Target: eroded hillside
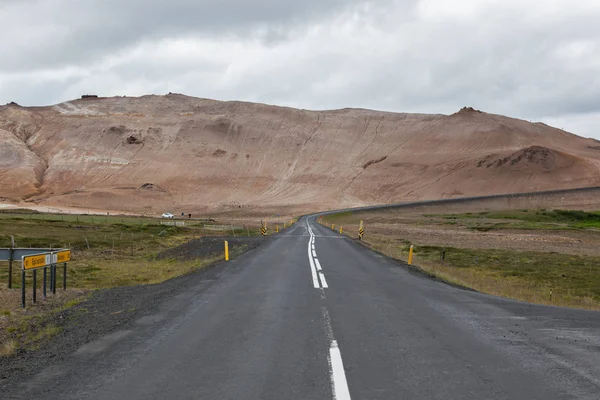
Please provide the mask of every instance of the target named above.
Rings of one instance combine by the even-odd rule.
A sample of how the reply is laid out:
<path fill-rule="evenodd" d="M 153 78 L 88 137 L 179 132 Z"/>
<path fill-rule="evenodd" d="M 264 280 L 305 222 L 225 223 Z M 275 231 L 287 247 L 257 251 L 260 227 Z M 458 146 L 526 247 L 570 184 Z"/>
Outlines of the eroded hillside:
<path fill-rule="evenodd" d="M 0 107 L 0 196 L 14 202 L 22 200 L 49 204 L 142 212 L 155 212 L 167 209 L 202 211 L 236 209 L 276 209 L 283 206 L 302 211 L 414 200 L 591 186 L 599 184 L 600 143 L 544 125 L 481 112 L 468 108 L 452 115 L 398 114 L 356 109 L 317 112 L 242 102 L 222 102 L 171 94 L 166 96 L 122 97 L 81 99 L 49 107 L 24 108 L 14 104 Z"/>

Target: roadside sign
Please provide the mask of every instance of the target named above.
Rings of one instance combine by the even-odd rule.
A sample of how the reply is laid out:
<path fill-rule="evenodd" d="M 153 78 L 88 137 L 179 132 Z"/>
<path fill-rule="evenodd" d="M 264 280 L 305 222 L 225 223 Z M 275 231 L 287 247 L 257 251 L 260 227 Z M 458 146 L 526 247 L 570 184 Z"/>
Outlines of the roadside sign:
<path fill-rule="evenodd" d="M 52 253 L 45 253 L 43 254 L 31 255 L 22 257 L 22 266 L 24 270 L 30 270 L 39 268 L 47 266 L 52 264 L 54 258 Z"/>
<path fill-rule="evenodd" d="M 63 279 L 62 280 L 64 291 L 67 287 L 67 264 L 71 259 L 71 250 L 67 249 L 37 248 L 14 248 L 14 242 L 12 248 L 0 248 L 0 261 L 9 261 L 9 272 L 13 261 L 21 260 L 21 304 L 24 309 L 26 305 L 25 298 L 26 275 L 27 271 L 32 271 L 32 285 L 33 293 L 32 298 L 34 303 L 36 302 L 37 292 L 37 277 L 38 269 L 43 269 L 43 277 L 42 292 L 45 299 L 46 297 L 47 272 L 50 271 L 50 289 L 52 293 L 56 293 L 58 266 L 57 264 L 62 264 Z M 13 275 L 9 273 L 9 288 L 12 287 L 10 277 Z"/>
<path fill-rule="evenodd" d="M 266 235 L 267 229 L 264 227 L 262 227 L 261 230 L 261 232 L 263 236 Z"/>
<path fill-rule="evenodd" d="M 22 265 L 24 270 L 30 270 L 39 268 L 46 267 L 53 264 L 70 262 L 71 258 L 71 250 L 61 250 L 61 251 L 45 253 L 22 256 Z"/>
<path fill-rule="evenodd" d="M 56 253 L 56 262 L 59 263 L 63 263 L 67 262 L 71 260 L 71 251 L 69 250 L 63 250 L 65 251 L 60 251 Z"/>

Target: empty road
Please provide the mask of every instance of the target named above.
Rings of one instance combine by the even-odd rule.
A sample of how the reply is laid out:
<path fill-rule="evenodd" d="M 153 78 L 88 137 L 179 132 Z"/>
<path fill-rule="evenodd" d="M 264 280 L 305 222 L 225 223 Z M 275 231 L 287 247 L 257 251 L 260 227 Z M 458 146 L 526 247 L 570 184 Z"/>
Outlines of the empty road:
<path fill-rule="evenodd" d="M 8 398 L 101 399 L 263 399 L 267 400 L 346 399 L 392 400 L 405 399 L 600 399 L 600 313 L 525 304 L 464 290 L 428 279 L 316 224 L 313 218 L 303 219 L 287 231 L 265 240 L 265 244 L 230 263 L 217 266 L 209 278 L 160 305 L 159 311 L 99 340 L 77 349 L 68 362 L 57 364 L 16 387 Z"/>

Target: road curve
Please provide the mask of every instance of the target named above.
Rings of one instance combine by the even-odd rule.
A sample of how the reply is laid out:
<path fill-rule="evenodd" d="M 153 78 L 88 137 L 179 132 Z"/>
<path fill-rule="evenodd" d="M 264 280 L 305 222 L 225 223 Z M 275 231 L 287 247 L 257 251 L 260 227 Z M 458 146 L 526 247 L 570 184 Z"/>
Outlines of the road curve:
<path fill-rule="evenodd" d="M 160 306 L 158 313 L 147 315 L 119 331 L 77 349 L 69 361 L 53 366 L 10 390 L 9 399 L 41 398 L 80 399 L 370 399 L 600 399 L 600 313 L 526 304 L 452 287 L 429 279 L 315 223 L 313 217 L 307 217 L 276 237 L 269 238 L 264 245 L 232 262 L 218 266 L 216 280 L 187 289 Z"/>

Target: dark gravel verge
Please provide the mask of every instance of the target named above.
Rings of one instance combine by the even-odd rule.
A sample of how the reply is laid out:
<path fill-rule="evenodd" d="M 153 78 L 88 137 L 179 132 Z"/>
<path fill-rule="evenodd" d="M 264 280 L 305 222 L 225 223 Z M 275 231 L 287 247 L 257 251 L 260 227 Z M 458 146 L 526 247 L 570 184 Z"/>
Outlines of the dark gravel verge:
<path fill-rule="evenodd" d="M 204 280 L 215 280 L 221 268 L 226 268 L 226 263 L 218 262 L 197 271 L 154 285 L 142 285 L 98 290 L 93 292 L 88 299 L 70 308 L 57 312 L 49 317 L 46 323 L 60 328 L 60 332 L 45 343 L 38 350 L 20 350 L 16 354 L 6 357 L 0 357 L 0 398 L 5 398 L 2 393 L 8 393 L 12 386 L 33 376 L 49 366 L 67 360 L 79 347 L 114 331 L 125 328 L 139 318 L 156 312 L 160 304 Z M 157 257 L 164 258 L 177 258 L 186 260 L 211 257 L 223 253 L 223 241 L 228 239 L 232 256 L 238 256 L 244 252 L 254 249 L 265 241 L 260 237 L 213 237 L 197 239 L 163 252 Z"/>
<path fill-rule="evenodd" d="M 203 237 L 164 251 L 157 256 L 158 259 L 168 258 L 172 258 L 184 260 L 188 260 L 202 257 L 206 258 L 224 254 L 224 241 L 228 241 L 229 245 L 229 250 L 231 254 L 238 254 L 241 249 L 245 251 L 255 248 L 262 243 L 263 239 L 256 237 Z"/>

